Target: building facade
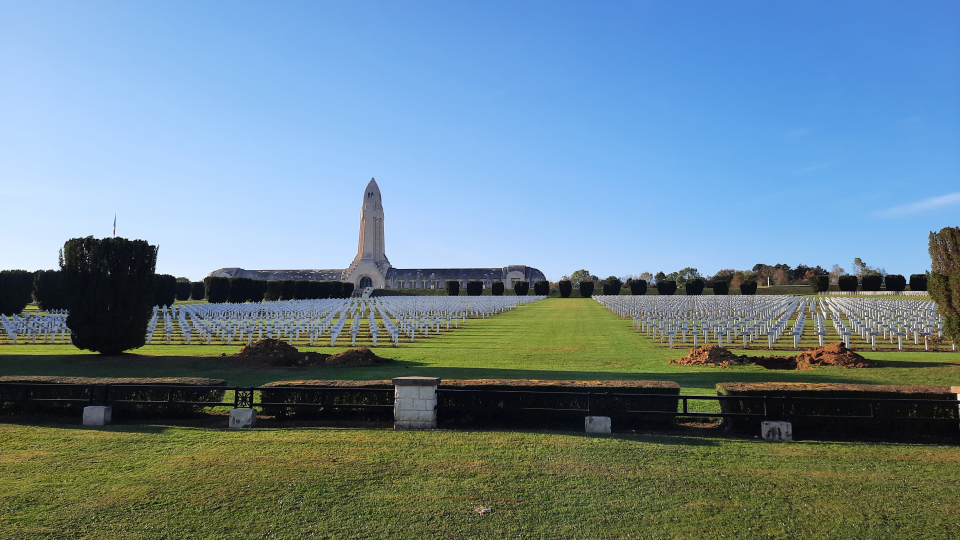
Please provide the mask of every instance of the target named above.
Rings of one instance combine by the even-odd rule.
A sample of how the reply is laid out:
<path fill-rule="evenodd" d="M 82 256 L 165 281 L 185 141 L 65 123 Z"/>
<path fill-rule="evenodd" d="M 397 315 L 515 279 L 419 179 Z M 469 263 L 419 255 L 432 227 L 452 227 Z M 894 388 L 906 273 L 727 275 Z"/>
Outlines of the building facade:
<path fill-rule="evenodd" d="M 299 280 L 338 280 L 353 283 L 358 290 L 367 287 L 395 289 L 439 289 L 444 287 L 446 281 L 457 281 L 465 288 L 467 281 L 481 281 L 486 289 L 496 281 L 502 281 L 506 287 L 512 287 L 516 282 L 525 281 L 532 283 L 547 279 L 539 269 L 522 265 L 482 268 L 396 269 L 390 263 L 385 253 L 384 212 L 380 190 L 374 178 L 370 180 L 365 190 L 361 210 L 358 252 L 347 269 L 281 270 L 248 270 L 240 268 L 224 268 L 211 272 L 208 276 L 241 277 L 268 280 L 294 279 Z"/>

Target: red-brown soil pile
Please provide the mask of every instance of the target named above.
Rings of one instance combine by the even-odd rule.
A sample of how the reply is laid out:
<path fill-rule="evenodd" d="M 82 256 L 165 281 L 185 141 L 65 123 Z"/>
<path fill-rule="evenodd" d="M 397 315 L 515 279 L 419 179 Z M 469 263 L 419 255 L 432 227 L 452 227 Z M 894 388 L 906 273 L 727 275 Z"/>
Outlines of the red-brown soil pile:
<path fill-rule="evenodd" d="M 669 364 L 676 365 L 709 365 L 720 366 L 737 365 L 745 363 L 744 358 L 736 355 L 724 348 L 717 345 L 708 345 L 703 347 L 691 348 L 689 354 L 677 360 L 671 360 Z"/>
<path fill-rule="evenodd" d="M 849 368 L 864 368 L 877 367 L 879 363 L 867 359 L 846 348 L 843 343 L 834 343 L 821 347 L 810 349 L 794 357 L 784 356 L 739 356 L 724 348 L 714 345 L 691 349 L 689 354 L 677 360 L 671 360 L 669 364 L 692 366 L 705 365 L 722 366 L 752 364 L 759 365 L 767 369 L 788 370 L 806 370 L 811 369 L 815 366 L 831 366 Z"/>
<path fill-rule="evenodd" d="M 361 348 L 357 349 L 350 349 L 338 354 L 330 356 L 326 359 L 326 365 L 349 366 L 368 366 L 376 364 L 380 364 L 389 363 L 393 361 L 392 359 L 384 358 L 378 356 L 368 348 Z"/>
<path fill-rule="evenodd" d="M 269 364 L 274 366 L 293 367 L 325 365 L 348 366 L 368 366 L 376 364 L 393 362 L 393 360 L 379 357 L 367 348 L 351 349 L 335 355 L 312 352 L 302 352 L 285 342 L 275 339 L 262 339 L 243 347 L 235 356 Z"/>
<path fill-rule="evenodd" d="M 839 342 L 807 350 L 796 357 L 798 366 L 804 365 L 809 366 L 834 366 L 848 368 L 865 368 L 876 367 L 880 364 L 872 360 L 867 359 L 852 351 L 846 348 L 843 342 Z"/>

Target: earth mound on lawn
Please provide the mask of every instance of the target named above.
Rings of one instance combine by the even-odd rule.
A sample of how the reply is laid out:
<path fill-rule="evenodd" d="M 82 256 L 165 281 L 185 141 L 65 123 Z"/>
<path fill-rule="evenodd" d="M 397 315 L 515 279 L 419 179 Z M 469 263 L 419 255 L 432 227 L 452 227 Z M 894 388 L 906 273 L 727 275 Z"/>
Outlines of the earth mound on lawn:
<path fill-rule="evenodd" d="M 275 339 L 262 339 L 243 347 L 235 356 L 281 367 L 300 367 L 324 365 L 347 366 L 366 366 L 391 362 L 393 360 L 379 357 L 367 348 L 351 349 L 335 355 L 313 352 L 302 352 L 288 343 Z"/>
<path fill-rule="evenodd" d="M 692 348 L 688 355 L 676 360 L 671 360 L 669 364 L 676 365 L 685 365 L 689 366 L 704 365 L 724 366 L 733 365 L 738 365 L 746 363 L 743 357 L 736 355 L 727 349 L 717 345 L 707 345 L 707 346 Z"/>
<path fill-rule="evenodd" d="M 848 368 L 869 368 L 879 366 L 878 362 L 867 359 L 847 348 L 842 342 L 826 344 L 825 346 L 810 349 L 796 356 L 798 365 L 817 366 L 834 366 Z"/>
<path fill-rule="evenodd" d="M 669 361 L 673 365 L 698 366 L 704 365 L 721 366 L 754 364 L 759 365 L 767 369 L 786 370 L 808 370 L 816 366 L 831 366 L 847 368 L 869 368 L 879 366 L 877 362 L 869 360 L 846 348 L 843 343 L 835 343 L 824 346 L 810 349 L 794 357 L 784 356 L 739 356 L 728 350 L 717 345 L 711 345 L 691 349 L 689 354 L 679 359 Z"/>

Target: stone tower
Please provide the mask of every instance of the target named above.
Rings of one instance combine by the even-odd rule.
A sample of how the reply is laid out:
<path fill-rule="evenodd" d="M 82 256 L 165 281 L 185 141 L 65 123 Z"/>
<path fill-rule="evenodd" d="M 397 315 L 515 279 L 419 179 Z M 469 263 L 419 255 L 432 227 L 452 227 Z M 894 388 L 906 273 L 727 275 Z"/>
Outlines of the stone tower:
<path fill-rule="evenodd" d="M 383 288 L 385 284 L 385 277 L 391 265 L 385 254 L 384 225 L 384 214 L 380 190 L 373 177 L 365 188 L 360 220 L 360 229 L 357 255 L 349 267 L 345 270 L 343 279 L 354 283 L 357 288 L 368 286 Z"/>

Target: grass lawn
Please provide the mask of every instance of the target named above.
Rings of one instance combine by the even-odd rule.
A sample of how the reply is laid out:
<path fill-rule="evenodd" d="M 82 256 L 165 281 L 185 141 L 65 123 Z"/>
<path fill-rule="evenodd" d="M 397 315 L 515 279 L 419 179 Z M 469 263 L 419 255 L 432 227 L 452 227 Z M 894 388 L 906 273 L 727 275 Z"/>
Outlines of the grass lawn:
<path fill-rule="evenodd" d="M 255 385 L 278 380 L 303 379 L 378 379 L 404 375 L 425 375 L 449 378 L 628 379 L 677 380 L 687 393 L 712 392 L 715 384 L 722 381 L 805 381 L 892 384 L 960 385 L 960 353 L 862 352 L 864 356 L 883 362 L 883 368 L 851 370 L 823 367 L 808 371 L 772 371 L 756 366 L 723 368 L 670 366 L 668 361 L 686 354 L 687 349 L 667 349 L 630 327 L 630 319 L 620 319 L 594 301 L 586 299 L 546 299 L 491 318 L 469 320 L 465 327 L 412 343 L 402 341 L 399 348 L 387 347 L 377 348 L 377 354 L 398 360 L 387 367 L 346 368 L 326 367 L 302 368 L 260 368 L 240 367 L 235 360 L 218 356 L 236 352 L 240 345 L 151 345 L 124 356 L 105 357 L 81 351 L 69 345 L 0 345 L 0 375 L 123 376 L 201 376 L 223 378 L 236 385 Z M 337 352 L 344 348 L 316 347 L 322 352 Z M 760 349 L 749 354 L 767 354 Z"/>
<path fill-rule="evenodd" d="M 810 442 L 780 444 L 741 440 L 642 435 L 593 437 L 581 434 L 534 432 L 398 432 L 387 430 L 300 429 L 242 431 L 142 426 L 96 428 L 0 425 L 0 469 L 4 472 L 0 497 L 0 538 L 86 538 L 109 539 L 162 538 L 414 538 L 955 538 L 960 521 L 960 459 L 956 447 Z M 493 512 L 482 518 L 475 510 L 487 505 Z"/>

